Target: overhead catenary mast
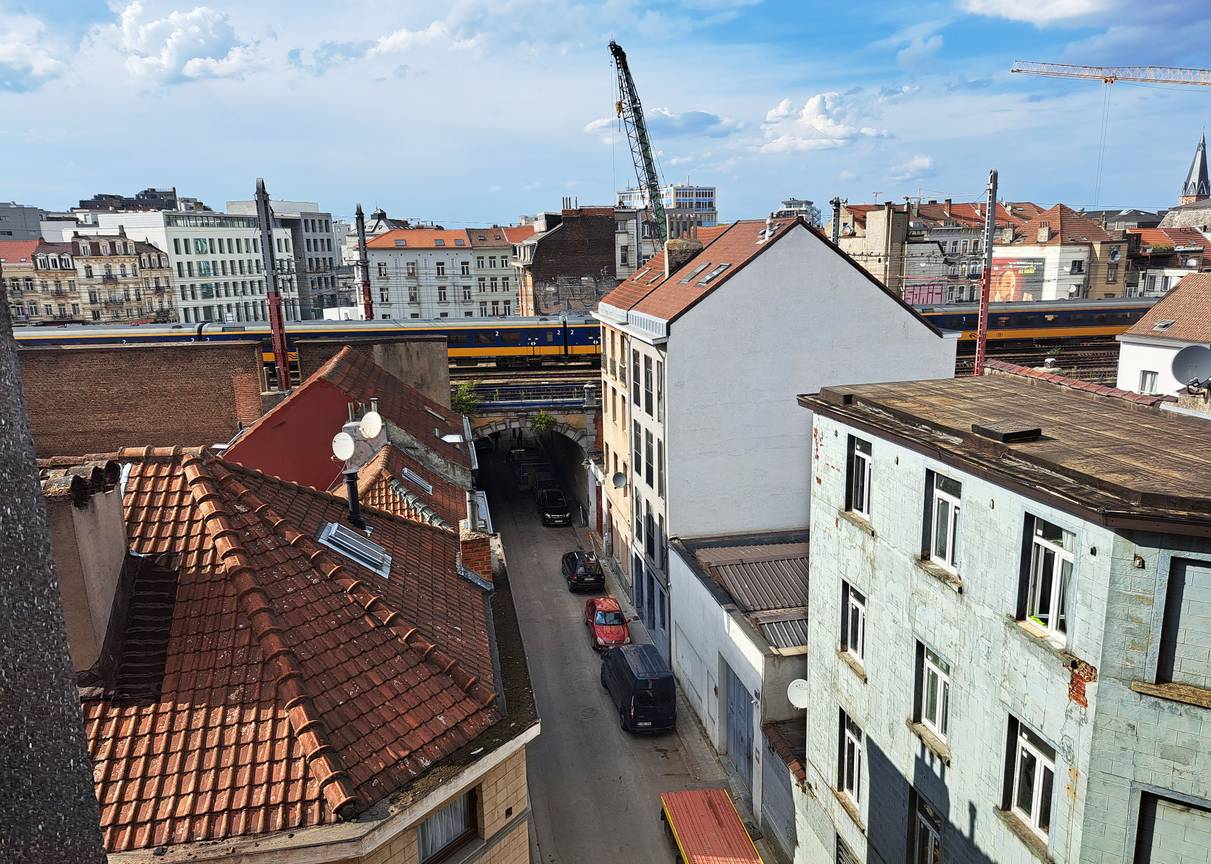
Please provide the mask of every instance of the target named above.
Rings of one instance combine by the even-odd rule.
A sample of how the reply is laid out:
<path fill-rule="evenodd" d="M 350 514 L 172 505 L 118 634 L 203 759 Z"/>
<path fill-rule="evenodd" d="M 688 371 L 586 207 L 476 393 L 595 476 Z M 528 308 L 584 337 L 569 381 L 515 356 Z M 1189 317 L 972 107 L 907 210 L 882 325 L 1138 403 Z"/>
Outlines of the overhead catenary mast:
<path fill-rule="evenodd" d="M 617 70 L 619 98 L 616 104 L 616 114 L 623 122 L 632 154 L 634 165 L 639 186 L 646 191 L 649 204 L 656 223 L 659 238 L 662 244 L 668 239 L 667 219 L 662 199 L 661 187 L 647 130 L 642 107 L 625 53 L 615 40 L 608 44 Z"/>
<path fill-rule="evenodd" d="M 362 206 L 359 202 L 356 207 L 356 227 L 359 253 L 358 264 L 364 315 L 365 320 L 373 320 L 374 315 L 371 289 L 364 214 Z"/>
<path fill-rule="evenodd" d="M 273 238 L 273 217 L 268 195 L 263 178 L 257 178 L 255 198 L 266 287 L 266 302 L 279 389 L 284 393 L 290 389 L 289 363 L 286 346 L 282 297 L 278 287 Z"/>
<path fill-rule="evenodd" d="M 988 322 L 992 272 L 992 251 L 995 234 L 997 203 L 997 190 L 998 174 L 996 169 L 992 169 L 989 174 L 985 215 L 984 238 L 984 264 L 981 276 L 978 315 L 976 353 L 973 374 L 977 376 L 983 375 L 987 346 Z"/>

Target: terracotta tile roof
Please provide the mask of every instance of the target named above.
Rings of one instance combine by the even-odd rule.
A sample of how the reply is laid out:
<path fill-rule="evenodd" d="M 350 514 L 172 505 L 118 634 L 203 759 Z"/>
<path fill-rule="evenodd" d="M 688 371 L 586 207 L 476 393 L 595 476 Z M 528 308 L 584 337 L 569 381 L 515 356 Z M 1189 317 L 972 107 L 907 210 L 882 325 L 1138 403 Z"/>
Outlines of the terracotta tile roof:
<path fill-rule="evenodd" d="M 400 449 L 387 444 L 358 473 L 358 492 L 360 502 L 396 515 L 454 530 L 467 518 L 466 490 L 438 475 Z M 430 492 L 404 473 L 405 468 L 429 484 Z M 347 488 L 342 484 L 332 491 L 341 498 L 347 498 Z"/>
<path fill-rule="evenodd" d="M 34 252 L 42 241 L 38 240 L 0 240 L 0 262 L 10 265 L 23 264 L 32 265 Z"/>
<path fill-rule="evenodd" d="M 471 244 L 467 230 L 421 229 L 394 229 L 367 240 L 367 249 L 424 248 L 429 249 L 438 248 L 468 248 Z M 404 240 L 405 246 L 397 247 L 396 240 Z"/>
<path fill-rule="evenodd" d="M 1119 398 L 1135 403 L 1151 407 L 1166 401 L 1174 401 L 1173 397 L 1157 395 L 1147 395 L 1069 377 L 1043 369 L 1028 367 L 999 360 L 986 360 L 985 369 L 995 372 L 1035 379 L 1068 388 L 1098 395 Z"/>
<path fill-rule="evenodd" d="M 1117 239 L 1096 223 L 1063 204 L 1057 204 L 1016 228 L 1016 238 L 1013 245 L 1063 245 L 1096 242 L 1110 242 Z M 1048 239 L 1042 242 L 1038 238 L 1039 228 L 1046 227 L 1049 233 Z"/>
<path fill-rule="evenodd" d="M 466 232 L 472 247 L 497 247 L 520 242 L 534 233 L 533 225 L 524 225 L 522 226 L 494 226 L 487 228 L 468 228 Z"/>
<path fill-rule="evenodd" d="M 365 515 L 375 541 L 394 557 L 388 580 L 315 542 L 322 524 L 345 516 L 344 501 L 327 494 L 270 478 L 199 451 L 123 450 L 131 466 L 124 496 L 130 549 L 144 563 L 132 588 L 126 632 L 112 688 L 82 700 L 106 847 L 110 853 L 313 826 L 351 817 L 410 783 L 499 720 L 483 594 L 454 570 L 457 540 L 448 532 L 369 509 Z"/>
<path fill-rule="evenodd" d="M 1125 332 L 1125 336 L 1139 336 L 1199 343 L 1211 343 L 1211 273 L 1190 273 L 1149 309 L 1145 315 Z M 1159 331 L 1154 328 L 1163 321 L 1173 322 Z"/>
<path fill-rule="evenodd" d="M 424 447 L 452 463 L 470 470 L 471 460 L 467 444 L 443 442 L 442 435 L 464 435 L 462 416 L 416 390 L 374 363 L 369 352 L 361 347 L 344 346 L 282 401 L 243 432 L 227 453 L 229 459 L 291 480 L 321 488 L 330 488 L 341 471 L 330 455 L 330 440 L 347 420 L 348 402 L 368 403 L 377 397 L 379 412 L 389 424 L 407 433 Z"/>
<path fill-rule="evenodd" d="M 120 467 L 117 461 L 103 456 L 99 458 L 83 458 L 68 465 L 61 466 L 53 464 L 48 460 L 38 460 L 39 474 L 43 495 L 48 498 L 69 497 L 76 506 L 82 506 L 94 494 L 110 491 L 120 480 Z"/>
<path fill-rule="evenodd" d="M 505 226 L 504 231 L 510 243 L 519 243 L 532 236 L 535 232 L 535 226 L 531 224 L 530 225 L 514 226 Z"/>
<path fill-rule="evenodd" d="M 953 222 L 966 227 L 981 227 L 984 223 L 984 202 L 951 202 L 949 216 L 946 212 L 947 205 L 943 203 L 922 203 L 915 206 L 918 221 L 934 223 Z M 865 225 L 867 214 L 872 211 L 884 209 L 884 204 L 845 204 L 845 208 L 851 215 L 855 225 Z M 1000 226 L 1009 225 L 1019 225 L 1034 215 L 1038 208 L 1031 211 L 1026 218 L 1007 209 L 1005 205 L 998 203 L 996 223 Z M 894 205 L 898 211 L 903 212 L 905 204 Z"/>
<path fill-rule="evenodd" d="M 1170 247 L 1174 249 L 1188 249 L 1195 248 L 1199 249 L 1205 254 L 1211 253 L 1211 243 L 1202 232 L 1194 228 L 1126 228 L 1129 234 L 1140 236 L 1141 251 L 1149 251 L 1147 247 Z"/>

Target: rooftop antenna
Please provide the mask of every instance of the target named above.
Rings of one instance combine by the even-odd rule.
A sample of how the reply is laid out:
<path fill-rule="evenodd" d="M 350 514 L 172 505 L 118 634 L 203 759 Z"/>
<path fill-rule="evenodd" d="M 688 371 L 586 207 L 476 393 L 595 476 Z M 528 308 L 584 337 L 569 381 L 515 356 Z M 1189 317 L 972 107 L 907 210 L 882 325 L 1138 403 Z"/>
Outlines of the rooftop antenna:
<path fill-rule="evenodd" d="M 361 407 L 353 403 L 348 404 L 349 419 L 331 441 L 333 458 L 344 463 L 342 470 L 346 486 L 350 524 L 363 531 L 366 527 L 360 507 L 357 485 L 358 472 L 387 441 L 384 422 L 377 410 L 377 399 L 371 399 L 371 410 L 364 412 L 360 418 L 356 416 Z"/>
<path fill-rule="evenodd" d="M 271 338 L 279 389 L 283 392 L 288 391 L 291 383 L 288 358 L 286 346 L 282 297 L 278 287 L 274 250 L 273 225 L 273 215 L 263 177 L 256 180 L 256 207 L 266 285 L 266 302 L 270 326 Z"/>

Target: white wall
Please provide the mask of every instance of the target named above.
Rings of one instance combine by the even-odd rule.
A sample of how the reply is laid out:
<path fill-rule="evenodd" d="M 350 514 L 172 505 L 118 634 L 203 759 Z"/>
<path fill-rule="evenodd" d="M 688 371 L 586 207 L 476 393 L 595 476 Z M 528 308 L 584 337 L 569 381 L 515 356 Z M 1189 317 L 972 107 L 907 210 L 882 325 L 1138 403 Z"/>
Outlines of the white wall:
<path fill-rule="evenodd" d="M 956 341 L 940 337 L 814 233 L 798 226 L 671 326 L 666 369 L 668 535 L 681 537 L 801 528 L 808 525 L 811 415 L 797 404 L 796 396 L 832 385 L 953 377 Z"/>
<path fill-rule="evenodd" d="M 1174 396 L 1187 382 L 1178 382 L 1172 374 L 1171 367 L 1173 358 L 1181 348 L 1185 347 L 1189 343 L 1179 342 L 1158 343 L 1130 340 L 1124 336 L 1120 341 L 1117 380 L 1116 385 L 1121 389 L 1140 393 L 1140 375 L 1145 370 L 1157 372 L 1155 393 Z"/>

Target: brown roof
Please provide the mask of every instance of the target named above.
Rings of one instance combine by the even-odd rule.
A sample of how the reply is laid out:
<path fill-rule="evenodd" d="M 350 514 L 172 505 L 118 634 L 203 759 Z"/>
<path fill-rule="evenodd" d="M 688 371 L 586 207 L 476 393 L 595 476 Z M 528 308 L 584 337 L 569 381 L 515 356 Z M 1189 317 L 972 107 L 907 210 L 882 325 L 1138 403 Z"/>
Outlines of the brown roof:
<path fill-rule="evenodd" d="M 367 248 L 374 249 L 419 248 L 468 248 L 470 244 L 467 230 L 415 229 L 394 229 L 367 240 Z M 404 247 L 397 247 L 396 241 L 403 241 Z"/>
<path fill-rule="evenodd" d="M 805 718 L 801 716 L 793 719 L 765 723 L 762 727 L 770 746 L 784 763 L 801 786 L 806 785 L 806 727 Z"/>
<path fill-rule="evenodd" d="M 1174 401 L 1173 397 L 1161 395 L 1148 395 L 1070 377 L 1042 368 L 1034 368 L 999 360 L 993 359 L 985 361 L 984 368 L 995 372 L 1023 376 L 1078 390 L 1103 396 L 1111 396 L 1151 407 L 1161 403 Z"/>
<path fill-rule="evenodd" d="M 533 225 L 524 225 L 522 226 L 494 226 L 487 228 L 468 228 L 466 232 L 472 247 L 497 247 L 520 242 L 534 233 Z"/>
<path fill-rule="evenodd" d="M 111 684 L 82 701 L 106 848 L 112 852 L 302 828 L 346 819 L 414 781 L 500 719 L 483 594 L 456 570 L 457 539 L 450 532 L 369 509 L 364 512 L 374 540 L 393 557 L 389 580 L 316 542 L 322 525 L 346 520 L 346 503 L 331 495 L 266 476 L 199 451 L 124 450 L 131 467 L 124 496 L 132 560 L 141 564 L 131 590 L 125 634 Z"/>
<path fill-rule="evenodd" d="M 1185 227 L 1175 228 L 1126 228 L 1128 234 L 1140 236 L 1141 251 L 1147 252 L 1152 250 L 1148 247 L 1169 247 L 1175 250 L 1196 248 L 1205 254 L 1211 253 L 1211 243 L 1202 232 L 1194 228 Z"/>
<path fill-rule="evenodd" d="M 984 210 L 985 206 L 983 202 L 951 202 L 948 215 L 946 203 L 930 202 L 913 206 L 918 219 L 922 221 L 939 223 L 952 222 L 965 227 L 981 227 L 984 223 Z M 847 204 L 843 207 L 849 212 L 855 225 L 864 225 L 868 212 L 884 209 L 884 204 Z M 997 226 L 1022 224 L 1025 220 L 1022 215 L 1016 214 L 998 202 L 996 221 Z M 897 211 L 904 212 L 905 204 L 893 205 Z M 1028 215 L 1033 216 L 1037 208 Z"/>
<path fill-rule="evenodd" d="M 462 520 L 467 518 L 466 490 L 440 476 L 395 446 L 387 444 L 358 473 L 358 492 L 360 503 L 400 516 L 456 530 Z M 347 498 L 347 488 L 342 484 L 333 491 L 340 497 Z M 429 488 L 415 481 L 418 476 Z"/>
<path fill-rule="evenodd" d="M 1128 336 L 1140 336 L 1198 343 L 1211 343 L 1211 273 L 1190 273 L 1149 309 L 1144 316 L 1124 333 Z M 1166 326 L 1161 322 L 1171 322 Z M 1156 329 L 1159 324 L 1163 329 Z"/>
<path fill-rule="evenodd" d="M 1110 242 L 1117 239 L 1096 223 L 1063 204 L 1057 204 L 1016 228 L 1016 238 L 1013 245 L 1064 245 L 1094 242 Z M 1039 228 L 1048 227 L 1049 237 L 1044 242 L 1038 239 Z"/>
<path fill-rule="evenodd" d="M 975 377 L 824 388 L 819 394 L 800 397 L 800 403 L 811 410 L 865 428 L 1010 488 L 1115 528 L 1163 523 L 1170 526 L 1194 525 L 1196 531 L 1211 530 L 1211 428 L 1206 421 L 1160 410 L 1160 400 L 1149 402 L 1110 388 L 1097 388 L 1091 393 L 1046 376 L 1010 373 Z M 974 431 L 975 426 L 991 427 L 1043 428 L 1038 439 L 1004 443 Z"/>

